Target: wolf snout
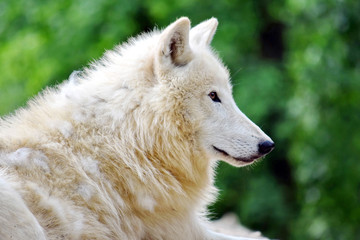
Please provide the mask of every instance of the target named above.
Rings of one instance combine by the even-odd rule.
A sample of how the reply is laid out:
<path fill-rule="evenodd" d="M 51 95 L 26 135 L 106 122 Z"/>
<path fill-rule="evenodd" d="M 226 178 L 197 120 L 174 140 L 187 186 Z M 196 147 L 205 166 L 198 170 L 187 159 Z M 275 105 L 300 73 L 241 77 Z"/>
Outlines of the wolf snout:
<path fill-rule="evenodd" d="M 274 142 L 270 141 L 263 141 L 258 144 L 258 152 L 263 155 L 267 154 L 273 150 L 275 146 Z"/>

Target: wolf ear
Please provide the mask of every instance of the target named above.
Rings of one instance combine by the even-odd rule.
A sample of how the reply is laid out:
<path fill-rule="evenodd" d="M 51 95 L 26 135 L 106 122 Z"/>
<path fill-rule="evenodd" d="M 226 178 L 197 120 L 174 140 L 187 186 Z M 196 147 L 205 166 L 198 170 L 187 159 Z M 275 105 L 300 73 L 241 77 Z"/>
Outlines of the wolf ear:
<path fill-rule="evenodd" d="M 210 19 L 202 22 L 191 29 L 190 34 L 190 39 L 191 43 L 198 45 L 207 46 L 205 45 L 210 45 L 218 25 L 218 21 L 215 17 Z"/>
<path fill-rule="evenodd" d="M 158 55 L 160 63 L 164 64 L 169 62 L 174 65 L 179 66 L 185 65 L 190 62 L 192 57 L 192 53 L 190 48 L 189 41 L 190 21 L 187 17 L 182 17 L 170 25 L 164 30 L 160 36 Z"/>

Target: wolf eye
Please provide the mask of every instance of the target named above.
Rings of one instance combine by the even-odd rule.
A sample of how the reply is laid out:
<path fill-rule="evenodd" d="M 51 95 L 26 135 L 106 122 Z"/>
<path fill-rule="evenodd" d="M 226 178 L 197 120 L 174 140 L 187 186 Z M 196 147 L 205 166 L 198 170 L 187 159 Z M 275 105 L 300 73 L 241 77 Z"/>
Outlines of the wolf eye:
<path fill-rule="evenodd" d="M 221 102 L 221 101 L 217 95 L 217 93 L 213 91 L 214 92 L 211 92 L 207 95 L 215 102 Z"/>

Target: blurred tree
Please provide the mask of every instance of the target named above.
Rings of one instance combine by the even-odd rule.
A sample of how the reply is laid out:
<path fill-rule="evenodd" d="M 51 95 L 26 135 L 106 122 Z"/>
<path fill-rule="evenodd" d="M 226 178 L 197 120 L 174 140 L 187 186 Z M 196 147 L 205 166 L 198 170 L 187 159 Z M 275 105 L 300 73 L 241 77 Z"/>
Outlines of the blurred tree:
<path fill-rule="evenodd" d="M 218 202 L 211 206 L 215 218 L 228 211 L 235 211 L 245 225 L 264 232 L 265 236 L 282 239 L 360 239 L 360 166 L 357 161 L 360 151 L 360 80 L 360 14 L 360 2 L 349 0 L 319 0 L 313 1 L 285 0 L 229 1 L 201 0 L 195 1 L 145 0 L 124 1 L 106 0 L 102 1 L 68 0 L 59 1 L 21 0 L 16 1 L 2 0 L 0 6 L 0 113 L 4 115 L 23 105 L 28 99 L 46 86 L 56 84 L 67 78 L 73 70 L 79 70 L 92 59 L 98 59 L 104 51 L 142 31 L 149 31 L 155 26 L 164 27 L 179 16 L 188 16 L 194 25 L 212 16 L 218 17 L 220 24 L 212 44 L 232 72 L 235 99 L 241 109 L 273 138 L 277 145 L 275 151 L 254 167 L 238 169 L 220 163 L 217 184 L 221 190 Z"/>
<path fill-rule="evenodd" d="M 286 65 L 287 74 L 292 81 L 293 94 L 289 99 L 287 109 L 287 116 L 290 121 L 278 127 L 291 129 L 292 143 L 287 153 L 294 170 L 294 175 L 297 189 L 296 194 L 299 207 L 298 216 L 292 223 L 292 239 L 360 239 L 360 210 L 359 206 L 360 200 L 360 180 L 359 176 L 360 166 L 357 162 L 360 151 L 360 132 L 357 127 L 360 123 L 360 76 L 360 52 L 358 46 L 359 40 L 360 20 L 359 16 L 360 2 L 356 1 L 344 1 L 308 2 L 301 4 L 294 1 L 288 1 L 285 7 L 277 12 L 282 19 L 288 19 L 291 26 L 287 34 L 288 50 Z M 279 135 L 286 131 L 280 130 Z"/>

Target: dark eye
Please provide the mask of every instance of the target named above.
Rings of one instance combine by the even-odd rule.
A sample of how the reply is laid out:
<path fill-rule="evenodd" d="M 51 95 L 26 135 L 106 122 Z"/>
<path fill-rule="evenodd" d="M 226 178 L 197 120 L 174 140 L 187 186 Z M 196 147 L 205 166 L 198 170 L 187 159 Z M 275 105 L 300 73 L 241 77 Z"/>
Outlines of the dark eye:
<path fill-rule="evenodd" d="M 221 102 L 221 101 L 218 97 L 216 92 L 212 91 L 214 92 L 211 92 L 208 94 L 211 99 L 215 102 Z"/>

